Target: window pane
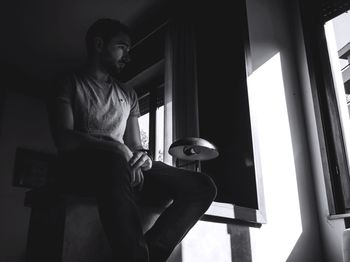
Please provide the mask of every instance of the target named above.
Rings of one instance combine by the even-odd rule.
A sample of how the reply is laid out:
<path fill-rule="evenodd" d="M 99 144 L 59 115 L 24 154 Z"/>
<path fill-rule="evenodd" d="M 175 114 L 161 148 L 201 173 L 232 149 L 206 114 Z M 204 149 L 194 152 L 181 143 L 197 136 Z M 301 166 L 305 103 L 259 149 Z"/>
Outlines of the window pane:
<path fill-rule="evenodd" d="M 164 157 L 164 106 L 160 106 L 162 107 L 157 108 L 156 115 L 156 149 L 155 160 L 159 161 L 163 161 Z"/>
<path fill-rule="evenodd" d="M 350 14 L 344 13 L 325 24 L 325 29 L 330 60 L 331 64 L 336 96 L 340 117 L 344 139 L 345 147 L 347 152 L 348 164 L 350 163 L 350 124 L 349 111 L 348 107 L 350 91 L 349 84 L 350 76 L 349 58 L 350 60 L 350 37 L 349 32 Z"/>
<path fill-rule="evenodd" d="M 142 144 L 143 148 L 148 149 L 149 149 L 149 113 L 148 113 L 138 118 L 138 119 L 140 127 L 141 139 Z"/>

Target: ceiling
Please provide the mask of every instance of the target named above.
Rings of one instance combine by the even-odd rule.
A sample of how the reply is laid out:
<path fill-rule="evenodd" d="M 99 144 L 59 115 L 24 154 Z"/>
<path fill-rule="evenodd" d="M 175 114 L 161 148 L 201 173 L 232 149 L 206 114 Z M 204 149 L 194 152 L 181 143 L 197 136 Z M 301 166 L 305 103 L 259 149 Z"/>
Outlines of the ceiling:
<path fill-rule="evenodd" d="M 2 51 L 0 63 L 0 69 L 6 80 L 7 88 L 19 88 L 25 91 L 27 83 L 47 80 L 59 72 L 68 71 L 77 67 L 85 62 L 85 46 L 84 39 L 87 29 L 96 19 L 104 17 L 119 19 L 131 28 L 135 41 L 137 41 L 149 32 L 163 20 L 167 2 L 163 0 L 68 0 L 54 1 L 50 0 L 4 0 L 0 12 L 2 20 L 0 27 L 2 34 L 0 45 Z"/>

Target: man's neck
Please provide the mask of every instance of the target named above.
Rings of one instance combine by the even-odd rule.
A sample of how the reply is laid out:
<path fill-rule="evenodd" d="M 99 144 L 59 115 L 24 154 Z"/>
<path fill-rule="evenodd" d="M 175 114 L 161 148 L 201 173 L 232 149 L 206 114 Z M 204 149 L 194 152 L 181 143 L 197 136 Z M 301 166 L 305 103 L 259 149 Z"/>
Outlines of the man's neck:
<path fill-rule="evenodd" d="M 102 66 L 101 66 L 97 63 L 88 63 L 87 67 L 86 68 L 87 73 L 89 74 L 99 81 L 104 82 L 106 82 L 109 78 L 110 75 L 109 74 L 106 70 L 104 70 Z"/>

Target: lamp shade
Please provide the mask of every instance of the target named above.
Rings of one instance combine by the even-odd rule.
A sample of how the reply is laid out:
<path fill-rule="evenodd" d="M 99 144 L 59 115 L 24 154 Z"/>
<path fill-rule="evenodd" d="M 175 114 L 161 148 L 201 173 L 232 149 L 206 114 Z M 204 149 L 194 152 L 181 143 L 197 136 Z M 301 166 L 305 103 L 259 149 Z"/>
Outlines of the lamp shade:
<path fill-rule="evenodd" d="M 185 137 L 173 142 L 169 148 L 169 154 L 176 158 L 183 160 L 188 160 L 192 161 L 197 160 L 209 160 L 218 157 L 219 153 L 217 148 L 215 145 L 204 139 L 195 137 Z"/>

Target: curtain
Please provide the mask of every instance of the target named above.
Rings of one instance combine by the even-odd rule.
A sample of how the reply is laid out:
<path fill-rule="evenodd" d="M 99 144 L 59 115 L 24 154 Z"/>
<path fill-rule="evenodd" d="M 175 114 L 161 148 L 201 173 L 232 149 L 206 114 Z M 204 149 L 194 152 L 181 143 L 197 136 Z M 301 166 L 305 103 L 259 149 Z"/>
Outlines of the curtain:
<path fill-rule="evenodd" d="M 169 147 L 172 142 L 184 137 L 199 137 L 198 107 L 197 82 L 196 55 L 196 49 L 194 27 L 192 23 L 184 19 L 172 19 L 168 24 L 165 48 L 165 86 L 164 91 L 165 113 L 165 135 L 164 152 L 168 152 Z M 164 156 L 165 162 L 172 161 L 169 155 Z"/>

